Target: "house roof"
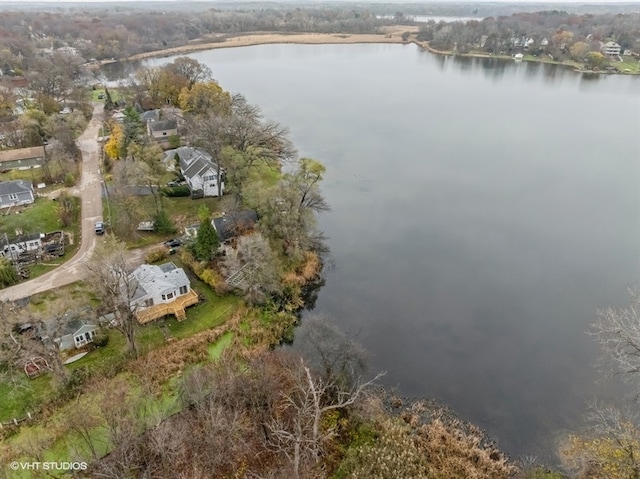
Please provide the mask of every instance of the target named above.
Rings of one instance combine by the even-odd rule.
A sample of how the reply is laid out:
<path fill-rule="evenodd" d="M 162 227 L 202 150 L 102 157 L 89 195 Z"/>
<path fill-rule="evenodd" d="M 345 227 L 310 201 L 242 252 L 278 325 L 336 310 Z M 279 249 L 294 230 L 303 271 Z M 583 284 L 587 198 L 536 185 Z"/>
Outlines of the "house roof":
<path fill-rule="evenodd" d="M 221 242 L 226 241 L 236 236 L 240 235 L 245 231 L 253 227 L 258 220 L 257 213 L 253 210 L 244 210 L 225 214 L 221 217 L 215 218 L 211 221 L 216 231 Z"/>
<path fill-rule="evenodd" d="M 80 318 L 75 318 L 70 320 L 63 324 L 59 336 L 64 336 L 70 334 L 75 335 L 88 330 L 95 330 L 98 326 L 91 324 L 87 323 Z"/>
<path fill-rule="evenodd" d="M 0 249 L 3 248 L 9 244 L 13 244 L 22 243 L 39 239 L 42 237 L 40 233 L 34 233 L 27 235 L 20 235 L 16 237 L 9 239 L 7 243 L 5 236 L 0 236 Z"/>
<path fill-rule="evenodd" d="M 199 174 L 204 172 L 209 168 L 216 170 L 217 166 L 208 153 L 200 149 L 192 147 L 180 147 L 173 150 L 169 150 L 165 153 L 167 158 L 174 158 L 177 153 L 183 176 L 189 180 L 193 179 Z"/>
<path fill-rule="evenodd" d="M 619 48 L 621 46 L 615 42 L 611 41 L 609 41 L 602 46 L 606 48 L 611 48 L 611 47 L 615 48 Z"/>
<path fill-rule="evenodd" d="M 149 127 L 152 132 L 171 130 L 177 129 L 177 122 L 174 120 L 163 120 L 161 121 L 152 121 L 148 123 Z"/>
<path fill-rule="evenodd" d="M 157 110 L 150 110 L 142 113 L 141 115 L 141 119 L 143 122 L 152 121 L 157 121 L 159 118 L 159 110 L 155 109 Z"/>
<path fill-rule="evenodd" d="M 0 163 L 13 161 L 26 159 L 41 158 L 45 158 L 45 151 L 44 146 L 37 146 L 35 147 L 23 148 L 0 151 Z"/>
<path fill-rule="evenodd" d="M 177 287 L 190 284 L 190 282 L 182 268 L 178 268 L 174 263 L 170 262 L 158 266 L 154 265 L 144 264 L 138 267 L 132 274 L 137 282 L 137 289 L 132 299 L 136 300 L 148 295 L 162 294 L 166 290 L 172 290 Z"/>
<path fill-rule="evenodd" d="M 13 181 L 0 182 L 0 196 L 23 193 L 32 191 L 33 187 L 31 182 L 22 180 L 11 180 Z"/>
<path fill-rule="evenodd" d="M 211 170 L 216 170 L 216 166 L 213 162 L 209 161 L 202 157 L 200 157 L 191 163 L 187 168 L 182 170 L 183 176 L 188 179 L 192 179 L 198 176 L 202 176 L 206 171 Z"/>

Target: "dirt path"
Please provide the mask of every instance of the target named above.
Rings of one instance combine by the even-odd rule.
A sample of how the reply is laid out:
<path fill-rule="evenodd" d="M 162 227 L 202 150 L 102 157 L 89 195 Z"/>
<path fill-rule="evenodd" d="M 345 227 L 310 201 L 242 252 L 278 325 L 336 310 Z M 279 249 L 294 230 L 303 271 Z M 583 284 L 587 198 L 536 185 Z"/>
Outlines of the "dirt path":
<path fill-rule="evenodd" d="M 92 118 L 84 133 L 76 140 L 82 155 L 82 174 L 78 188 L 80 193 L 82 207 L 81 214 L 82 240 L 78 252 L 68 261 L 54 270 L 39 277 L 11 287 L 0 290 L 0 300 L 15 300 L 75 282 L 84 278 L 86 271 L 84 266 L 90 257 L 98 240 L 94 230 L 94 223 L 102 218 L 102 187 L 99 169 L 99 145 L 97 141 L 98 131 L 102 124 L 103 110 L 103 104 L 95 103 Z"/>

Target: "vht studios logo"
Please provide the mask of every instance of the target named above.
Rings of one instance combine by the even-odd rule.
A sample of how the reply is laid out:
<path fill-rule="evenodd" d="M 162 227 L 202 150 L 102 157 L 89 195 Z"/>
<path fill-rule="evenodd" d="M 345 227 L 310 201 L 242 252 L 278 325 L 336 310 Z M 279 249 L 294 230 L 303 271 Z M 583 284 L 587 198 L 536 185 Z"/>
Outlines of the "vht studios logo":
<path fill-rule="evenodd" d="M 36 470 L 59 471 L 73 471 L 86 470 L 89 465 L 85 462 L 55 462 L 51 461 L 47 462 L 24 462 L 12 461 L 9 467 L 13 470 Z"/>

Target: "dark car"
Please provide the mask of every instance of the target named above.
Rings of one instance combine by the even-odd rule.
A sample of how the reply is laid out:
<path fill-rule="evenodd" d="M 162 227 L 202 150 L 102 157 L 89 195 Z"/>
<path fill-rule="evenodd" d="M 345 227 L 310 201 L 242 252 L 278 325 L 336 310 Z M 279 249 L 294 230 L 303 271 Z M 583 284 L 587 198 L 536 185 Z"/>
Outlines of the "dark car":
<path fill-rule="evenodd" d="M 174 248 L 179 246 L 182 245 L 182 241 L 179 239 L 171 239 L 163 243 L 167 246 L 171 248 Z"/>
<path fill-rule="evenodd" d="M 167 187 L 175 187 L 180 186 L 179 182 L 175 181 L 171 181 L 167 183 Z"/>

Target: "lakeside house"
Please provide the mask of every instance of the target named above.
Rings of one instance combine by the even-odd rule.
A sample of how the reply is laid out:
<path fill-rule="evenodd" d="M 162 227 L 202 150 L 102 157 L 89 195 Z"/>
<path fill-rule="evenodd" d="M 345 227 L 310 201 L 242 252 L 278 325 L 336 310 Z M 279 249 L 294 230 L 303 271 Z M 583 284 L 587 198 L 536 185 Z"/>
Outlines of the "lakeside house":
<path fill-rule="evenodd" d="M 223 216 L 213 219 L 212 224 L 218 235 L 220 242 L 224 243 L 236 237 L 252 231 L 258 219 L 257 214 L 254 210 L 244 210 L 223 214 Z"/>
<path fill-rule="evenodd" d="M 35 146 L 37 147 L 21 148 L 0 151 L 0 171 L 16 169 L 21 170 L 32 168 L 37 168 L 43 166 L 45 162 L 45 150 L 44 146 Z"/>
<path fill-rule="evenodd" d="M 0 182 L 0 208 L 8 208 L 12 206 L 20 206 L 34 203 L 35 199 L 35 195 L 32 183 L 28 181 L 20 180 L 14 180 L 12 181 Z"/>
<path fill-rule="evenodd" d="M 169 163 L 177 157 L 180 169 L 191 192 L 191 198 L 213 197 L 218 196 L 218 166 L 207 152 L 197 148 L 189 147 L 181 147 L 166 152 L 165 161 Z M 221 170 L 220 189 L 223 194 L 224 191 L 224 172 Z"/>
<path fill-rule="evenodd" d="M 185 308 L 198 302 L 198 295 L 191 289 L 190 282 L 183 269 L 177 267 L 174 263 L 170 262 L 160 265 L 154 265 L 144 264 L 140 266 L 131 273 L 136 289 L 130 304 L 135 313 L 137 320 L 143 324 L 167 315 L 175 315 L 178 320 L 186 319 Z"/>
<path fill-rule="evenodd" d="M 621 51 L 621 49 L 620 45 L 615 42 L 611 41 L 610 42 L 604 43 L 601 48 L 602 53 L 606 56 L 619 56 Z"/>

